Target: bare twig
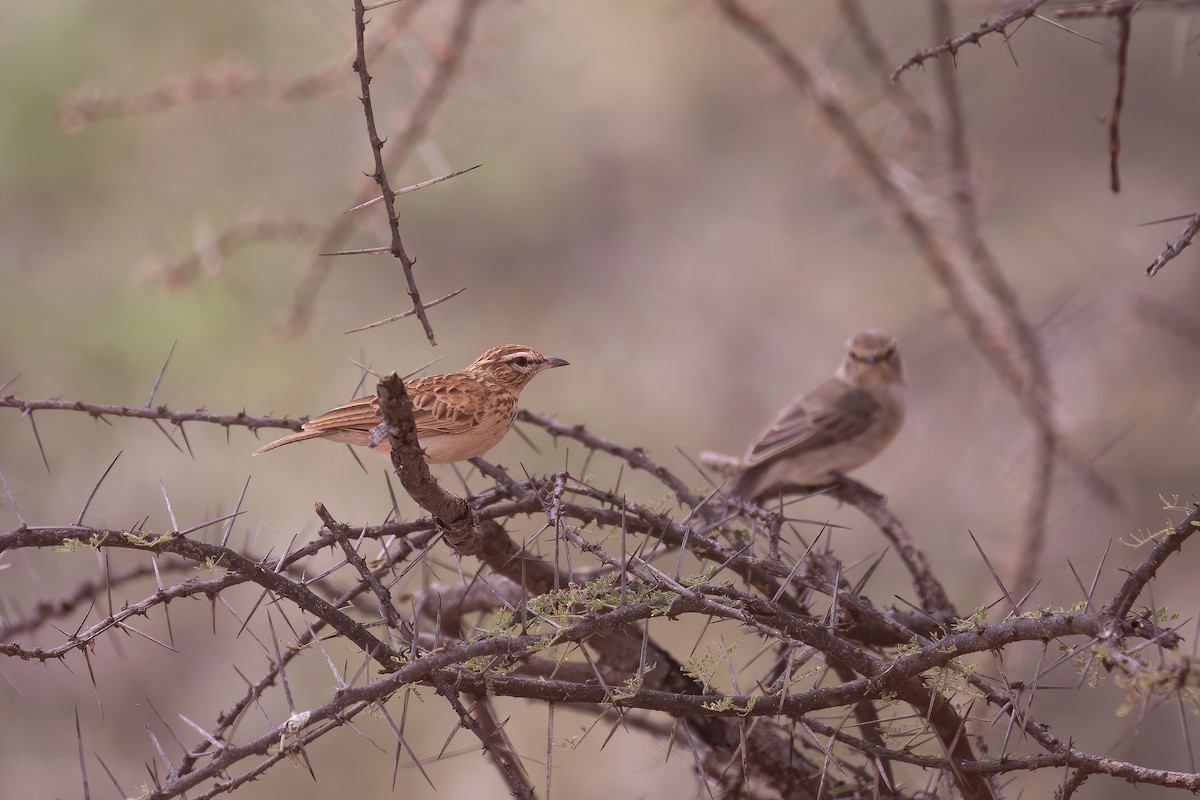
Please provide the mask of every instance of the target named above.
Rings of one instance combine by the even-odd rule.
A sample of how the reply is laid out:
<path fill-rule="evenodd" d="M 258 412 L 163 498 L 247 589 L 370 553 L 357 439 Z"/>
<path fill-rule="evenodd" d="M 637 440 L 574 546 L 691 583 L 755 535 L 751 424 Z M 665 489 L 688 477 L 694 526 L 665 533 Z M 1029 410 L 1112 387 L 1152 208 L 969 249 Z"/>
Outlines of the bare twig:
<path fill-rule="evenodd" d="M 431 345 L 436 345 L 433 329 L 423 306 L 412 270 L 414 262 L 408 255 L 401 240 L 398 216 L 394 201 L 396 195 L 391 188 L 382 153 L 384 143 L 378 134 L 370 91 L 371 76 L 368 71 L 365 37 L 366 27 L 365 10 L 362 0 L 354 0 L 355 20 L 356 54 L 353 69 L 359 75 L 361 99 L 369 139 L 374 159 L 375 169 L 371 176 L 381 190 L 391 236 L 391 254 L 400 261 L 403 270 L 414 312 L 420 322 Z"/>
<path fill-rule="evenodd" d="M 859 44 L 872 71 L 880 77 L 884 84 L 884 90 L 911 126 L 921 133 L 926 133 L 933 129 L 932 121 L 918 99 L 893 77 L 888 79 L 888 64 L 892 63 L 862 8 L 860 0 L 840 0 L 839 7 L 849 29 Z"/>
<path fill-rule="evenodd" d="M 406 160 L 416 146 L 426 135 L 462 66 L 482 0 L 460 0 L 447 42 L 440 50 L 433 72 L 408 114 L 402 131 L 388 150 L 387 158 L 382 161 L 382 171 L 393 171 Z M 308 326 L 317 297 L 329 274 L 330 262 L 317 256 L 311 261 L 295 292 L 292 310 L 279 331 L 286 336 L 296 335 Z M 355 215 L 344 215 L 326 230 L 317 247 L 318 252 L 334 251 L 354 227 Z M 357 190 L 354 206 L 381 194 L 379 185 L 373 177 Z M 399 6 L 405 8 L 408 2 Z"/>
<path fill-rule="evenodd" d="M 948 53 L 953 57 L 957 55 L 958 50 L 968 44 L 978 44 L 983 37 L 998 32 L 1007 39 L 1007 27 L 1017 21 L 1027 19 L 1035 15 L 1037 11 L 1048 0 L 1032 0 L 1009 11 L 994 21 L 982 23 L 976 30 L 953 38 L 947 38 L 942 44 L 919 51 L 899 65 L 891 74 L 891 80 L 895 81 L 910 67 L 922 65 L 926 61 Z"/>
<path fill-rule="evenodd" d="M 1152 277 L 1156 275 L 1166 263 L 1180 255 L 1191 243 L 1193 238 L 1200 232 L 1200 213 L 1196 213 L 1190 217 L 1182 233 L 1174 240 L 1167 244 L 1165 248 L 1146 269 L 1147 276 Z"/>

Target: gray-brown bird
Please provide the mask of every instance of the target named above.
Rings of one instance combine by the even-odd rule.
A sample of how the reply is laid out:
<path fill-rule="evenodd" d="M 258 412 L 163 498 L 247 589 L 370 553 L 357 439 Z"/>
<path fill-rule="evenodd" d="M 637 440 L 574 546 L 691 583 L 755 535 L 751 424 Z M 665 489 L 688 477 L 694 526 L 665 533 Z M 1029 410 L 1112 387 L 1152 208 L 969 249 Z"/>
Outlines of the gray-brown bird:
<path fill-rule="evenodd" d="M 510 344 L 488 350 L 463 371 L 414 379 L 405 385 L 412 402 L 418 440 L 429 464 L 444 464 L 473 458 L 487 452 L 507 434 L 515 421 L 520 393 L 533 377 L 544 370 L 569 364 L 565 359 L 548 357 L 524 345 Z M 372 430 L 383 421 L 377 396 L 367 396 L 333 409 L 305 423 L 301 431 L 278 439 L 256 450 L 254 456 L 290 443 L 317 438 L 371 448 L 387 456 L 390 452 L 390 439 L 385 436 L 372 444 Z"/>
<path fill-rule="evenodd" d="M 880 454 L 899 432 L 905 416 L 905 373 L 894 336 L 878 329 L 859 332 L 846 341 L 847 354 L 831 379 L 787 406 L 751 445 L 742 459 L 718 453 L 701 453 L 702 462 L 732 480 L 730 495 L 752 502 L 783 492 L 830 484 L 837 480 L 837 473 L 846 473 L 863 465 Z"/>

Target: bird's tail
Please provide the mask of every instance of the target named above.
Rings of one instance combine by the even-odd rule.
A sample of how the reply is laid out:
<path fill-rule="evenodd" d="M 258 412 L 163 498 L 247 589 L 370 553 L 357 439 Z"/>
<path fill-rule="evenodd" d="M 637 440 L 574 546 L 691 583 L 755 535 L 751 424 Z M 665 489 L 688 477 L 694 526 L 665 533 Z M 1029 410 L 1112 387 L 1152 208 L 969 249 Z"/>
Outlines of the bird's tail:
<path fill-rule="evenodd" d="M 760 485 L 763 467 L 761 464 L 743 470 L 737 474 L 727 491 L 729 497 L 751 503 L 757 503 L 764 487 Z"/>
<path fill-rule="evenodd" d="M 716 452 L 705 451 L 699 454 L 699 459 L 703 464 L 726 480 L 724 494 L 731 499 L 749 501 L 753 499 L 751 494 L 756 488 L 761 467 L 748 467 L 741 458 Z"/>
<path fill-rule="evenodd" d="M 725 478 L 735 478 L 745 469 L 741 459 L 730 455 L 708 451 L 699 453 L 699 460 L 707 467 Z"/>
<path fill-rule="evenodd" d="M 328 433 L 328 431 L 322 430 L 307 430 L 288 435 L 271 442 L 255 450 L 252 455 L 256 456 L 281 446 L 322 436 Z"/>

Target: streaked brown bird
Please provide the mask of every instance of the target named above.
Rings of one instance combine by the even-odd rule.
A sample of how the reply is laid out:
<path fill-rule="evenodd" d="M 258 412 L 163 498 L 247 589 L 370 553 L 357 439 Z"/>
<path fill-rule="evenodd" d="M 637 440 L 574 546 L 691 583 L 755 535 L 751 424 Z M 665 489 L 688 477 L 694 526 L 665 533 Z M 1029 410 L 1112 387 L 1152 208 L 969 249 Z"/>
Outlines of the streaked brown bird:
<path fill-rule="evenodd" d="M 868 330 L 856 334 L 846 341 L 847 354 L 832 378 L 783 409 L 740 459 L 719 453 L 701 453 L 702 463 L 733 480 L 730 495 L 752 502 L 778 493 L 833 483 L 838 475 L 858 468 L 879 455 L 897 435 L 905 416 L 905 374 L 895 338 L 882 330 Z"/>
<path fill-rule="evenodd" d="M 418 440 L 429 464 L 444 464 L 473 458 L 487 452 L 507 434 L 515 420 L 520 392 L 540 371 L 569 364 L 565 359 L 548 357 L 524 345 L 510 344 L 488 350 L 463 371 L 414 379 L 405 385 L 412 402 Z M 372 445 L 372 430 L 383 422 L 377 396 L 367 396 L 333 409 L 305 423 L 301 431 L 278 439 L 256 450 L 254 456 L 290 443 L 317 438 L 371 448 L 387 456 L 390 452 L 390 439 L 385 435 Z"/>

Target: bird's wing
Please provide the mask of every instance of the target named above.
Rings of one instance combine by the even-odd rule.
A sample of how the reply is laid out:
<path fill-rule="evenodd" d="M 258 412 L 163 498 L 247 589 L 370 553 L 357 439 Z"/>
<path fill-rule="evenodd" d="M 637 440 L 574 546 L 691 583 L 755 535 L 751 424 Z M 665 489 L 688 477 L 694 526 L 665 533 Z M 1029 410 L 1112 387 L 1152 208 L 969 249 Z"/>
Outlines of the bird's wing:
<path fill-rule="evenodd" d="M 865 431 L 880 409 L 880 403 L 866 391 L 859 389 L 849 389 L 845 383 L 835 379 L 824 384 L 786 407 L 750 447 L 743 461 L 749 468 L 777 458 L 792 456 L 826 447 L 851 438 Z"/>
<path fill-rule="evenodd" d="M 413 414 L 418 436 L 461 434 L 470 430 L 478 424 L 482 408 L 478 400 L 478 394 L 462 381 L 450 383 L 441 380 L 432 384 L 429 379 L 418 379 L 406 384 L 406 390 L 413 402 Z M 377 397 L 373 395 L 359 398 L 324 413 L 308 421 L 304 426 L 304 431 L 318 434 L 336 431 L 358 431 L 369 432 L 383 421 Z M 441 379 L 445 376 L 432 376 Z"/>
<path fill-rule="evenodd" d="M 377 398 L 373 396 L 359 398 L 326 412 L 306 422 L 303 427 L 304 432 L 311 432 L 318 435 L 335 431 L 352 431 L 356 430 L 368 432 L 382 421 Z"/>
<path fill-rule="evenodd" d="M 418 379 L 411 382 L 406 387 L 414 405 L 414 417 L 419 435 L 453 435 L 465 433 L 478 425 L 485 410 L 485 404 L 481 402 L 481 386 L 475 381 L 464 376 L 453 382 L 440 380 L 434 385 L 430 379 Z M 484 397 L 490 396 L 491 392 L 484 392 Z M 445 376 L 432 376 L 441 379 Z"/>
<path fill-rule="evenodd" d="M 423 379 L 411 381 L 405 388 L 413 402 L 413 417 L 418 435 L 452 435 L 469 431 L 479 422 L 479 402 L 468 399 L 472 393 L 463 390 L 461 385 L 437 385 L 437 392 L 430 391 L 435 387 Z M 356 431 L 369 432 L 384 419 L 379 410 L 379 398 L 372 395 L 356 399 L 305 422 L 305 432 Z"/>

